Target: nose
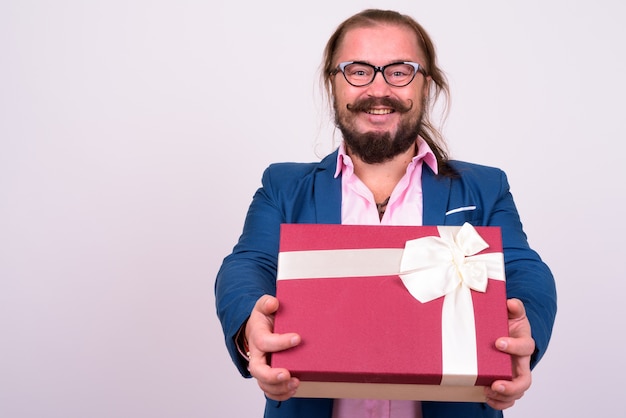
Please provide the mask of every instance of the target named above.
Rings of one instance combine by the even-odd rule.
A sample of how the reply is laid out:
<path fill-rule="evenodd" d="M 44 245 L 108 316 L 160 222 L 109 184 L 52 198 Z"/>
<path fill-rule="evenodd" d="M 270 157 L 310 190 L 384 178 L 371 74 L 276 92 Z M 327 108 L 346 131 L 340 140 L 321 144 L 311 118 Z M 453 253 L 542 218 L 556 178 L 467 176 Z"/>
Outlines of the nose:
<path fill-rule="evenodd" d="M 387 96 L 389 92 L 391 86 L 388 84 L 384 78 L 383 72 L 379 69 L 376 69 L 373 81 L 367 86 L 369 91 L 372 96 Z"/>

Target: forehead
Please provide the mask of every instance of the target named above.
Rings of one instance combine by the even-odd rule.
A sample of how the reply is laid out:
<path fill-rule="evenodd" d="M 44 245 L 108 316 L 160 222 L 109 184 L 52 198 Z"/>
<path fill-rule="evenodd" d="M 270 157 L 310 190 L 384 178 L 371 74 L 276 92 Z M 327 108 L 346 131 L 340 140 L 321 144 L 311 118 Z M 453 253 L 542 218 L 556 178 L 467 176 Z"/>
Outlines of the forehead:
<path fill-rule="evenodd" d="M 391 62 L 401 60 L 417 61 L 423 63 L 424 54 L 418 44 L 417 36 L 413 30 L 405 26 L 381 25 L 354 28 L 347 31 L 337 49 L 336 54 L 336 62 L 359 60 L 381 65 Z"/>

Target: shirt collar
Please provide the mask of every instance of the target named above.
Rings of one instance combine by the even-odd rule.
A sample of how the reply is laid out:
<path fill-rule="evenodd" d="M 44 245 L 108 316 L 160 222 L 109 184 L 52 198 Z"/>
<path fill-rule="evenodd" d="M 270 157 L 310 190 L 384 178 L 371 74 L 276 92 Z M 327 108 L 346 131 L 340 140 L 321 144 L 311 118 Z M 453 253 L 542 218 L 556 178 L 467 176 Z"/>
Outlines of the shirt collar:
<path fill-rule="evenodd" d="M 438 174 L 438 167 L 435 155 L 434 154 L 426 141 L 422 137 L 418 136 L 417 142 L 418 152 L 416 156 L 411 160 L 410 167 L 421 161 L 427 164 L 435 174 Z M 334 177 L 337 178 L 340 173 L 347 174 L 352 174 L 354 167 L 351 159 L 347 154 L 344 143 L 342 141 L 338 150 L 336 169 Z"/>

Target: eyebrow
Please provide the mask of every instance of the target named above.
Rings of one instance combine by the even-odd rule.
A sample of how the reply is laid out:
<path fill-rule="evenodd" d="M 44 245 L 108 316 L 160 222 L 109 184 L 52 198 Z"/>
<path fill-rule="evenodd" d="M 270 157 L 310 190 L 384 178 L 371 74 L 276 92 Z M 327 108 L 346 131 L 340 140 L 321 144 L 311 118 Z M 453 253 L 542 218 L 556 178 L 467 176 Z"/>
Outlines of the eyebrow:
<path fill-rule="evenodd" d="M 383 66 L 396 63 L 405 62 L 411 62 L 420 63 L 416 60 L 412 59 L 397 59 L 389 61 L 385 64 L 379 65 Z M 375 64 L 368 60 L 358 59 L 355 59 L 351 60 L 342 60 L 338 62 L 346 62 L 363 63 L 371 65 L 378 66 L 378 65 Z M 420 66 L 422 65 L 421 63 Z"/>

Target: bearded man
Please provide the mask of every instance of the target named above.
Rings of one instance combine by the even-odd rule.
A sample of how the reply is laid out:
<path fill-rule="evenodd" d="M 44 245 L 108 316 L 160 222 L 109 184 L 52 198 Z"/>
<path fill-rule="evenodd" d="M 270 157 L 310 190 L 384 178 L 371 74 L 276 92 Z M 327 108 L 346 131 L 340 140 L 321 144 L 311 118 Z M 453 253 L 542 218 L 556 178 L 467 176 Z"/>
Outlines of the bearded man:
<path fill-rule="evenodd" d="M 217 277 L 215 286 L 217 310 L 231 357 L 243 376 L 255 378 L 267 398 L 265 418 L 426 417 L 501 417 L 503 409 L 511 407 L 531 385 L 531 371 L 547 349 L 556 313 L 556 294 L 553 276 L 538 254 L 529 247 L 503 170 L 449 159 L 443 139 L 429 119 L 437 99 L 448 99 L 448 88 L 444 74 L 438 67 L 433 43 L 424 29 L 411 17 L 389 10 L 365 10 L 342 22 L 326 44 L 322 78 L 343 140 L 337 150 L 317 163 L 277 163 L 267 168 L 249 209 L 241 236 L 232 253 L 225 258 Z M 302 342 L 298 333 L 273 334 L 273 318 L 279 302 L 275 297 L 280 223 L 308 223 L 378 225 L 462 225 L 467 222 L 475 226 L 499 226 L 502 232 L 509 316 L 509 335 L 496 340 L 496 348 L 512 356 L 514 377 L 511 381 L 498 380 L 485 390 L 486 403 L 295 398 L 300 381 L 286 369 L 270 367 L 270 353 L 291 348 Z"/>

